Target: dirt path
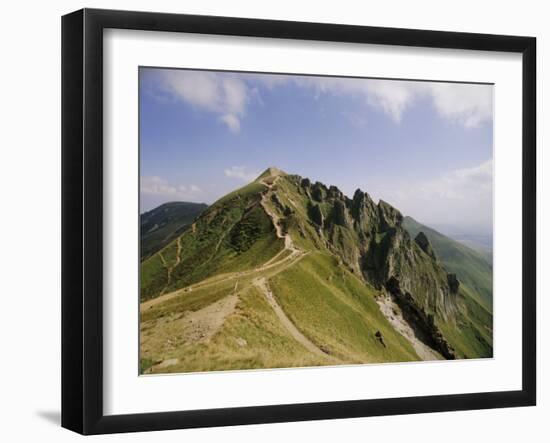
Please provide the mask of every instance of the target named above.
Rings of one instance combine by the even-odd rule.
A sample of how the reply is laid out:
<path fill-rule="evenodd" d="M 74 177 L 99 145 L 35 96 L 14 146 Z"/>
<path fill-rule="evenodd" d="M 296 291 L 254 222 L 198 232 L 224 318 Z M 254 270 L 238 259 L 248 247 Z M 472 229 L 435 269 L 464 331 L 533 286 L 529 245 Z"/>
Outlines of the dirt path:
<path fill-rule="evenodd" d="M 292 265 L 308 254 L 295 246 L 289 233 L 283 234 L 279 216 L 273 211 L 269 207 L 266 202 L 273 186 L 277 182 L 278 176 L 272 183 L 261 181 L 269 190 L 262 195 L 261 205 L 265 212 L 271 219 L 275 229 L 278 238 L 284 239 L 284 249 L 260 266 L 249 270 L 219 275 L 206 279 L 202 281 L 166 294 L 164 293 L 170 282 L 172 269 L 179 264 L 179 258 L 181 250 L 181 244 L 178 238 L 178 252 L 177 263 L 172 267 L 165 265 L 168 270 L 168 281 L 158 297 L 141 303 L 140 310 L 142 312 L 156 305 L 193 290 L 202 289 L 228 281 L 250 276 L 279 266 L 284 265 L 278 272 L 280 272 Z M 290 254 L 280 259 L 278 258 L 286 251 L 290 251 Z M 161 260 L 165 263 L 164 259 L 161 254 Z"/>
<path fill-rule="evenodd" d="M 330 355 L 325 352 L 318 347 L 299 331 L 292 321 L 288 318 L 268 287 L 266 279 L 262 277 L 254 280 L 253 283 L 265 296 L 268 302 L 283 325 L 296 341 L 303 345 L 307 349 L 314 354 L 321 357 L 333 359 Z"/>
<path fill-rule="evenodd" d="M 181 258 L 180 258 L 182 246 L 181 245 L 181 237 L 178 237 L 176 243 L 177 247 L 175 263 L 171 266 L 169 265 L 164 257 L 160 251 L 159 255 L 162 262 L 167 271 L 167 279 L 166 284 L 161 291 L 160 294 L 161 296 L 166 291 L 171 281 L 171 276 L 174 268 L 180 264 Z"/>
<path fill-rule="evenodd" d="M 286 248 L 284 249 L 283 249 L 274 256 L 272 258 L 262 265 L 263 266 L 268 266 L 272 263 L 277 261 L 281 255 L 288 251 L 287 250 Z"/>
<path fill-rule="evenodd" d="M 234 310 L 238 300 L 236 293 L 238 285 L 238 279 L 251 276 L 279 266 L 278 273 L 293 265 L 307 254 L 295 246 L 290 235 L 284 233 L 280 221 L 280 217 L 267 205 L 267 200 L 271 194 L 271 190 L 277 179 L 276 177 L 273 183 L 262 182 L 269 190 L 262 195 L 261 206 L 272 221 L 277 237 L 284 240 L 284 249 L 260 266 L 246 271 L 237 272 L 211 278 L 164 295 L 164 293 L 170 282 L 172 270 L 180 263 L 181 243 L 178 237 L 176 262 L 173 266 L 169 266 L 161 254 L 161 259 L 167 270 L 168 276 L 167 283 L 160 296 L 140 304 L 140 311 L 142 312 L 156 305 L 193 290 L 205 288 L 233 280 L 237 280 L 231 295 L 198 311 L 188 314 L 174 322 L 173 327 L 183 329 L 184 343 L 191 343 L 201 340 L 207 340 L 221 327 L 226 317 Z M 293 338 L 314 354 L 332 360 L 337 360 L 319 348 L 300 332 L 286 315 L 269 289 L 265 277 L 258 277 L 251 282 L 262 291 L 284 327 L 289 331 Z M 178 362 L 171 360 L 158 363 L 155 367 L 159 369 Z M 280 258 L 285 251 L 290 251 L 290 254 Z"/>
<path fill-rule="evenodd" d="M 193 290 L 206 288 L 212 285 L 216 285 L 236 279 L 231 295 L 198 311 L 186 314 L 183 318 L 173 321 L 169 328 L 172 334 L 179 330 L 179 337 L 182 337 L 177 344 L 192 343 L 210 338 L 221 328 L 226 317 L 233 312 L 238 301 L 237 290 L 239 278 L 248 277 L 278 267 L 276 274 L 293 265 L 307 254 L 295 246 L 290 235 L 284 233 L 280 221 L 280 217 L 270 207 L 267 202 L 276 179 L 272 183 L 262 182 L 269 190 L 262 195 L 261 206 L 272 221 L 277 237 L 284 240 L 284 249 L 260 266 L 246 271 L 237 272 L 214 277 L 167 294 L 163 294 L 170 281 L 172 269 L 179 264 L 181 249 L 181 244 L 178 238 L 177 260 L 173 267 L 168 266 L 163 256 L 161 258 L 168 272 L 168 281 L 160 296 L 140 304 L 140 311 L 142 312 L 168 300 Z M 252 282 L 264 295 L 284 327 L 294 339 L 315 355 L 334 361 L 338 361 L 325 352 L 303 335 L 286 315 L 268 287 L 266 277 L 256 277 Z M 150 370 L 161 369 L 178 363 L 177 359 L 170 359 L 158 363 Z M 159 345 L 152 343 L 142 343 L 146 348 Z M 291 252 L 287 255 L 283 255 L 287 251 Z"/>
<path fill-rule="evenodd" d="M 187 343 L 192 343 L 203 340 L 207 340 L 213 336 L 221 327 L 226 317 L 233 312 L 239 299 L 235 293 L 232 294 L 219 301 L 205 307 L 199 310 L 186 315 L 183 319 L 186 324 L 184 335 Z"/>
<path fill-rule="evenodd" d="M 183 294 L 194 290 L 203 289 L 226 282 L 233 280 L 237 280 L 241 278 L 253 276 L 253 275 L 276 267 L 281 266 L 277 273 L 285 270 L 299 261 L 308 254 L 300 252 L 290 255 L 270 264 L 261 266 L 250 270 L 237 272 L 213 277 L 194 284 L 157 297 L 147 301 L 140 303 L 140 311 L 143 312 L 157 305 L 179 296 Z"/>
<path fill-rule="evenodd" d="M 234 311 L 239 299 L 237 293 L 240 279 L 253 277 L 245 285 L 252 284 L 261 291 L 283 326 L 293 338 L 313 354 L 335 362 L 339 361 L 316 345 L 303 334 L 287 316 L 269 288 L 268 281 L 269 276 L 255 274 L 275 269 L 272 275 L 276 275 L 296 263 L 308 254 L 297 247 L 288 233 L 283 233 L 280 217 L 268 202 L 272 193 L 272 189 L 279 177 L 276 177 L 273 181 L 261 180 L 268 190 L 262 194 L 260 204 L 272 221 L 277 238 L 284 240 L 284 248 L 274 256 L 260 266 L 248 270 L 218 275 L 170 293 L 164 294 L 169 285 L 174 268 L 180 264 L 182 247 L 180 238 L 177 239 L 177 250 L 175 262 L 171 267 L 163 255 L 159 253 L 162 262 L 167 271 L 167 283 L 158 297 L 139 304 L 141 312 L 188 292 L 235 280 L 235 284 L 232 290 L 228 289 L 229 295 L 222 299 L 197 311 L 188 313 L 176 320 L 172 320 L 168 331 L 171 337 L 179 336 L 178 345 L 197 342 L 210 339 L 222 326 L 226 317 Z M 418 356 L 423 360 L 440 360 L 445 358 L 421 340 L 412 326 L 405 320 L 399 307 L 388 294 L 384 294 L 377 299 L 380 310 L 394 328 L 410 342 Z M 164 368 L 178 363 L 178 359 L 168 359 L 156 364 L 151 370 Z M 153 348 L 163 345 L 155 339 L 145 339 L 144 346 Z M 196 228 L 194 223 L 192 229 L 194 234 Z M 287 256 L 284 252 L 290 252 Z"/>
<path fill-rule="evenodd" d="M 181 259 L 181 248 L 182 250 L 181 241 L 181 237 L 178 237 L 177 240 L 177 247 L 176 260 L 174 265 L 172 268 L 172 269 L 176 267 L 180 263 Z"/>
<path fill-rule="evenodd" d="M 409 341 L 418 355 L 423 360 L 444 360 L 444 357 L 436 351 L 421 341 L 412 327 L 404 318 L 401 310 L 398 305 L 394 302 L 389 294 L 384 294 L 376 300 L 381 311 L 395 329 Z"/>
<path fill-rule="evenodd" d="M 268 189 L 268 191 L 262 195 L 261 203 L 262 207 L 266 213 L 271 219 L 275 229 L 277 237 L 284 240 L 285 249 L 293 251 L 300 251 L 294 245 L 291 237 L 288 233 L 284 235 L 280 222 L 280 218 L 275 212 L 270 209 L 268 203 L 267 205 L 268 196 L 271 195 L 271 191 L 273 187 L 276 183 L 279 178 L 279 176 L 274 179 L 272 183 L 262 180 L 261 183 L 265 185 Z"/>

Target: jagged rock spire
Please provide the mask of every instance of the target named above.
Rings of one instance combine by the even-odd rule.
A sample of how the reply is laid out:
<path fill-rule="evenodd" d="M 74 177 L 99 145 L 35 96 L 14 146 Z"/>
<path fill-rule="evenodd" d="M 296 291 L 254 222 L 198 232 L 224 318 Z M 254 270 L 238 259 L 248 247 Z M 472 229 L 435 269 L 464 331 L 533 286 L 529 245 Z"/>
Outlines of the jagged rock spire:
<path fill-rule="evenodd" d="M 417 235 L 415 239 L 415 241 L 422 250 L 433 259 L 436 260 L 436 257 L 435 252 L 432 247 L 427 236 L 423 233 L 425 232 L 420 231 Z"/>

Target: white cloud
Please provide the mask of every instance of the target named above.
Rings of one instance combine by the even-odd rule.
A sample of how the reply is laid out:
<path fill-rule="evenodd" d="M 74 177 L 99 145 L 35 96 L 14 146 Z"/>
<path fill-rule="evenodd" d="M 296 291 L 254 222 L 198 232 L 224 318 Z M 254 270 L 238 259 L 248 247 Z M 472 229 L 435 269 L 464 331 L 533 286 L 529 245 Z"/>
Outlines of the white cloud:
<path fill-rule="evenodd" d="M 200 195 L 202 191 L 198 186 L 193 184 L 189 185 L 175 185 L 158 176 L 142 176 L 140 179 L 140 192 L 145 195 L 156 196 L 177 199 L 193 199 Z"/>
<path fill-rule="evenodd" d="M 383 81 L 369 80 L 365 89 L 368 103 L 375 107 L 381 108 L 385 113 L 389 114 L 394 121 L 399 123 L 405 110 L 410 106 L 418 94 L 419 90 L 418 86 L 408 82 L 392 81 Z"/>
<path fill-rule="evenodd" d="M 295 80 L 296 84 L 305 87 L 313 87 L 317 96 L 324 94 L 330 94 L 338 96 L 345 96 L 358 98 L 363 101 L 366 105 L 380 109 L 391 117 L 395 122 L 399 123 L 405 110 L 412 104 L 414 98 L 418 96 L 418 85 L 412 82 L 408 82 L 366 79 L 351 79 L 331 77 L 300 77 Z"/>
<path fill-rule="evenodd" d="M 225 176 L 229 178 L 239 179 L 240 180 L 248 183 L 256 179 L 260 174 L 260 172 L 254 171 L 250 171 L 244 166 L 232 166 L 232 167 L 224 170 Z"/>
<path fill-rule="evenodd" d="M 179 99 L 197 108 L 220 115 L 220 120 L 233 132 L 240 132 L 240 119 L 244 116 L 251 91 L 244 80 L 235 75 L 231 74 L 198 71 L 176 70 L 165 70 L 163 74 L 161 85 L 164 90 Z"/>
<path fill-rule="evenodd" d="M 226 114 L 220 117 L 220 118 L 222 122 L 224 122 L 231 132 L 238 133 L 240 130 L 240 121 L 235 115 L 231 114 Z"/>
<path fill-rule="evenodd" d="M 454 83 L 405 81 L 374 79 L 350 79 L 331 77 L 287 77 L 288 81 L 292 81 L 299 86 L 313 89 L 317 97 L 323 94 L 331 94 L 339 96 L 350 96 L 362 98 L 367 105 L 381 110 L 387 114 L 397 123 L 401 121 L 405 112 L 419 99 L 428 98 L 432 103 L 435 109 L 441 117 L 457 122 L 467 128 L 476 127 L 485 122 L 491 121 L 493 109 L 493 91 L 492 86 L 486 85 Z M 266 76 L 265 85 L 271 89 L 283 84 L 283 77 L 276 75 L 276 81 L 272 81 Z M 261 82 L 261 75 L 257 77 Z"/>
<path fill-rule="evenodd" d="M 433 180 L 422 183 L 418 190 L 424 198 L 429 199 L 434 197 L 438 197 L 453 200 L 471 200 L 475 199 L 479 200 L 480 197 L 488 197 L 492 198 L 492 161 L 490 160 L 474 167 L 454 170 Z"/>
<path fill-rule="evenodd" d="M 493 87 L 488 85 L 387 80 L 379 79 L 352 79 L 348 78 L 222 73 L 202 71 L 180 70 L 162 70 L 161 88 L 175 98 L 183 101 L 199 109 L 216 114 L 232 133 L 240 132 L 242 119 L 246 116 L 247 108 L 251 101 L 264 102 L 257 87 L 259 85 L 271 90 L 291 83 L 298 87 L 310 89 L 317 98 L 325 94 L 358 98 L 366 106 L 379 109 L 398 123 L 402 120 L 406 112 L 420 99 L 429 99 L 437 113 L 443 118 L 450 120 L 467 128 L 473 128 L 492 119 L 493 105 Z"/>
<path fill-rule="evenodd" d="M 493 108 L 493 86 L 466 84 L 432 83 L 430 87 L 433 103 L 439 114 L 450 119 L 454 119 L 468 128 L 479 126 L 482 123 L 492 120 Z"/>

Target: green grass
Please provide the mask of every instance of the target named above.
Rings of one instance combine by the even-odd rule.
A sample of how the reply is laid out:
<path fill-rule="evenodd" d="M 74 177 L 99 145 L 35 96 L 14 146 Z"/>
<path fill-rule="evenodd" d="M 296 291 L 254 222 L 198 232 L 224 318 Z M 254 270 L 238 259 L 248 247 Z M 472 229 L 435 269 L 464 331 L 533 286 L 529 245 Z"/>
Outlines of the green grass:
<path fill-rule="evenodd" d="M 230 281 L 210 286 L 206 288 L 195 289 L 190 292 L 183 292 L 179 295 L 161 304 L 155 305 L 140 315 L 140 320 L 144 322 L 158 319 L 168 315 L 173 315 L 182 314 L 191 311 L 196 311 L 213 303 L 225 297 L 232 292 L 236 282 Z"/>
<path fill-rule="evenodd" d="M 265 199 L 270 211 L 277 213 L 284 231 L 290 234 L 295 245 L 307 254 L 297 260 L 287 260 L 265 269 L 256 269 L 282 251 L 285 243 L 277 237 L 272 221 L 259 203 L 266 186 L 256 181 L 227 195 L 208 208 L 195 222 L 194 230 L 188 229 L 179 237 L 182 252 L 178 258 L 176 240 L 165 246 L 161 252 L 169 268 L 173 268 L 170 281 L 159 254 L 152 256 L 141 265 L 141 301 L 157 297 L 165 286 L 167 293 L 210 278 L 209 286 L 181 292 L 176 296 L 155 305 L 141 314 L 141 327 L 143 367 L 168 359 L 177 359 L 177 363 L 152 371 L 177 372 L 307 366 L 341 363 L 348 364 L 412 361 L 420 360 L 410 342 L 395 330 L 380 310 L 376 298 L 388 275 L 398 274 L 404 291 L 410 292 L 419 307 L 429 313 L 436 313 L 436 324 L 460 357 L 492 356 L 492 316 L 481 295 L 457 273 L 462 283 L 459 295 L 444 295 L 458 297 L 452 313 L 441 312 L 440 290 L 447 288 L 447 271 L 427 256 L 399 225 L 379 227 L 362 232 L 339 216 L 339 225 L 329 223 L 334 204 L 326 201 L 318 204 L 328 219 L 322 231 L 311 221 L 309 211 L 311 201 L 295 176 L 283 176 L 273 186 L 277 199 Z M 238 305 L 227 316 L 217 331 L 207 339 L 193 338 L 187 317 L 206 315 L 204 309 L 234 293 L 237 280 Z M 323 357 L 311 352 L 292 336 L 253 281 L 261 277 L 265 278 L 275 298 L 287 316 L 302 334 L 331 357 Z M 365 283 L 362 272 L 366 263 L 371 266 L 372 275 L 381 276 L 378 281 L 366 273 L 369 283 Z M 480 285 L 477 274 L 465 272 Z M 277 260 L 290 256 L 290 251 L 284 251 Z M 376 337 L 377 331 L 382 334 L 385 346 Z M 444 243 L 447 253 L 452 244 Z M 376 214 L 368 223 L 376 223 Z M 451 253 L 441 255 L 450 259 Z M 435 241 L 432 245 L 438 254 Z"/>
<path fill-rule="evenodd" d="M 274 277 L 271 281 L 272 289 L 288 317 L 302 328 L 302 332 L 316 344 L 342 360 L 351 363 L 394 361 L 409 361 L 419 359 L 408 341 L 395 331 L 380 311 L 374 297 L 377 291 L 363 284 L 350 273 L 338 265 L 334 258 L 323 254 L 310 254 L 297 264 Z M 375 336 L 376 331 L 381 331 L 387 347 L 382 346 Z"/>
<path fill-rule="evenodd" d="M 207 208 L 206 204 L 193 203 L 187 202 L 173 202 L 166 203 L 152 210 L 145 213 L 140 216 L 140 255 L 142 261 L 160 250 L 184 232 L 194 220 L 197 217 Z"/>
<path fill-rule="evenodd" d="M 232 272 L 243 270 L 260 265 L 280 251 L 283 247 L 283 241 L 277 238 L 271 219 L 267 216 L 258 203 L 265 186 L 257 183 L 253 183 L 226 196 L 208 208 L 196 222 L 195 232 L 188 230 L 180 237 L 181 246 L 180 263 L 175 267 L 177 247 L 175 240 L 160 251 L 168 265 L 173 267 L 170 281 L 168 281 L 166 269 L 162 270 L 162 264 L 158 253 L 143 262 L 141 266 L 141 281 L 140 296 L 143 301 L 159 296 L 163 288 L 168 292 L 184 287 L 219 273 Z"/>
<path fill-rule="evenodd" d="M 339 255 L 347 264 L 353 264 L 357 263 L 357 255 L 356 257 L 358 240 L 357 234 L 351 230 L 338 225 L 334 225 L 329 235 L 331 243 L 335 249 L 339 251 Z"/>
<path fill-rule="evenodd" d="M 142 374 L 152 366 L 153 366 L 154 362 L 152 359 L 148 358 L 140 358 L 139 367 L 139 373 Z"/>
<path fill-rule="evenodd" d="M 233 200 L 238 199 L 245 199 L 256 196 L 265 190 L 266 186 L 258 182 L 253 182 L 228 194 L 224 196 L 215 202 L 212 206 L 216 206 L 225 204 L 229 203 Z"/>
<path fill-rule="evenodd" d="M 156 295 L 158 295 L 167 282 L 167 273 L 159 254 L 157 253 L 141 264 L 140 269 L 140 297 L 142 301 L 151 298 Z"/>
<path fill-rule="evenodd" d="M 493 318 L 492 314 L 472 297 L 469 289 L 464 287 L 460 289 L 460 295 L 462 303 L 462 310 L 456 317 L 455 321 L 445 323 L 441 321 L 438 325 L 451 345 L 455 348 L 460 358 L 485 358 L 493 356 Z"/>
<path fill-rule="evenodd" d="M 294 367 L 317 366 L 323 364 L 328 364 L 326 360 L 311 353 L 289 335 L 280 322 L 262 294 L 254 286 L 250 286 L 240 294 L 240 301 L 235 312 L 226 319 L 222 327 L 210 341 L 184 345 L 164 353 L 160 352 L 149 358 L 179 358 L 178 364 L 165 368 L 161 372 L 194 372 L 199 371 L 253 369 L 287 367 Z"/>
<path fill-rule="evenodd" d="M 295 265 L 275 275 L 268 283 L 286 314 L 306 337 L 330 353 L 330 357 L 325 358 L 312 353 L 293 338 L 280 321 L 262 293 L 248 281 L 244 280 L 239 295 L 240 300 L 234 312 L 227 317 L 221 328 L 209 341 L 184 344 L 175 348 L 161 347 L 147 353 L 142 357 L 155 361 L 178 358 L 178 363 L 159 370 L 163 372 L 183 372 L 290 367 L 302 367 L 335 364 L 335 357 L 339 363 L 352 364 L 394 361 L 419 360 L 410 344 L 401 336 L 395 332 L 380 312 L 374 298 L 376 291 L 364 285 L 353 275 L 337 265 L 334 258 L 320 254 L 310 254 Z M 178 320 L 185 311 L 201 309 L 231 293 L 234 286 L 232 282 L 214 288 L 192 291 L 153 308 L 142 317 L 142 333 L 146 334 L 152 330 L 166 338 L 163 342 L 177 341 L 178 336 L 162 335 L 174 333 L 170 322 Z M 382 332 L 387 347 L 382 346 L 375 336 L 376 331 Z M 267 271 L 259 275 L 270 276 Z"/>
<path fill-rule="evenodd" d="M 403 224 L 413 238 L 421 231 L 425 233 L 429 240 L 438 258 L 449 272 L 456 273 L 461 283 L 466 286 L 471 290 L 471 296 L 490 311 L 492 311 L 493 290 L 492 275 L 492 267 L 490 263 L 483 254 L 447 237 L 432 229 L 419 223 L 410 217 L 405 217 Z"/>

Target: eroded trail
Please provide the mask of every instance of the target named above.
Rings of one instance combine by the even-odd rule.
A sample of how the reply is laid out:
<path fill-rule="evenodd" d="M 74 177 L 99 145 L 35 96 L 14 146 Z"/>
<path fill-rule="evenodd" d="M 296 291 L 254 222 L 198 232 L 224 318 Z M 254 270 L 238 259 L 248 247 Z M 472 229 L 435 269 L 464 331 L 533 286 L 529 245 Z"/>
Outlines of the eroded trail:
<path fill-rule="evenodd" d="M 321 357 L 333 359 L 331 356 L 318 347 L 299 331 L 292 321 L 288 318 L 282 308 L 277 301 L 268 286 L 267 281 L 264 277 L 253 280 L 253 284 L 263 293 L 272 309 L 273 309 L 280 321 L 287 331 L 291 334 L 293 338 L 314 354 Z"/>
<path fill-rule="evenodd" d="M 254 278 L 247 284 L 253 284 L 264 294 L 268 302 L 283 326 L 293 338 L 312 353 L 323 358 L 336 362 L 337 360 L 317 346 L 303 334 L 299 330 L 287 316 L 277 301 L 269 288 L 265 275 L 254 277 L 254 275 L 272 270 L 274 276 L 296 263 L 308 253 L 296 247 L 289 233 L 284 233 L 279 215 L 270 207 L 268 200 L 272 194 L 272 187 L 276 183 L 277 177 L 272 183 L 261 181 L 268 189 L 262 196 L 261 203 L 262 208 L 272 221 L 277 237 L 284 240 L 284 248 L 278 253 L 262 265 L 249 270 L 216 276 L 167 294 L 163 294 L 151 300 L 141 303 L 140 308 L 141 312 L 167 301 L 184 293 L 235 280 L 235 287 L 232 294 L 220 301 L 188 315 L 177 321 L 178 325 L 172 326 L 183 329 L 187 343 L 210 338 L 222 325 L 229 312 L 233 311 L 238 301 L 236 290 L 238 284 L 245 276 Z M 179 238 L 176 262 L 171 268 L 161 255 L 161 258 L 168 272 L 168 281 L 166 288 L 170 282 L 172 269 L 180 263 L 181 244 Z M 178 363 L 170 361 L 169 365 Z"/>
<path fill-rule="evenodd" d="M 141 312 L 188 292 L 209 287 L 234 280 L 235 286 L 231 294 L 225 298 L 200 310 L 186 315 L 172 324 L 171 328 L 180 329 L 180 337 L 185 337 L 184 343 L 192 343 L 198 341 L 207 340 L 220 328 L 228 314 L 233 311 L 238 302 L 237 285 L 246 277 L 251 278 L 247 283 L 255 286 L 263 294 L 282 325 L 294 339 L 313 354 L 335 363 L 339 361 L 317 346 L 298 329 L 286 314 L 271 291 L 268 284 L 268 278 L 278 274 L 302 259 L 307 253 L 296 247 L 289 233 L 284 232 L 281 223 L 281 218 L 268 202 L 272 194 L 272 188 L 277 178 L 273 182 L 261 181 L 268 189 L 262 195 L 261 204 L 262 208 L 272 221 L 277 237 L 284 240 L 284 248 L 261 266 L 244 271 L 215 276 L 181 289 L 160 296 L 140 304 Z M 180 263 L 181 244 L 179 238 L 176 262 L 170 268 L 162 255 L 161 258 L 168 272 L 168 283 L 170 283 L 171 271 Z M 177 359 L 163 361 L 153 368 L 158 369 L 178 363 Z M 266 278 L 265 271 L 273 271 Z"/>
<path fill-rule="evenodd" d="M 172 272 L 179 264 L 181 260 L 180 256 L 182 247 L 181 244 L 181 239 L 182 238 L 178 237 L 176 243 L 177 247 L 176 256 L 174 263 L 171 267 L 166 260 L 162 253 L 163 252 L 159 252 L 159 256 L 163 265 L 166 269 L 167 273 L 167 277 L 166 284 L 160 292 L 161 296 L 167 289 L 171 281 Z"/>
<path fill-rule="evenodd" d="M 261 203 L 262 207 L 266 213 L 271 219 L 273 223 L 278 238 L 284 239 L 284 243 L 285 249 L 294 252 L 299 252 L 301 251 L 294 246 L 291 236 L 287 233 L 283 233 L 280 221 L 280 218 L 269 206 L 267 202 L 269 196 L 271 196 L 272 189 L 279 177 L 276 177 L 272 184 L 264 180 L 260 181 L 268 188 L 268 191 L 262 195 Z"/>
<path fill-rule="evenodd" d="M 285 270 L 299 261 L 308 254 L 303 252 L 292 255 L 289 255 L 277 261 L 250 270 L 232 273 L 221 276 L 216 276 L 191 285 L 140 303 L 140 311 L 143 312 L 157 305 L 165 302 L 188 292 L 199 289 L 203 289 L 223 283 L 232 281 L 236 281 L 240 279 L 250 277 L 261 272 L 273 270 L 274 275 Z"/>
<path fill-rule="evenodd" d="M 141 312 L 188 292 L 199 289 L 203 289 L 226 282 L 239 279 L 245 277 L 250 277 L 262 272 L 273 270 L 275 274 L 283 271 L 296 263 L 308 254 L 295 246 L 290 235 L 284 233 L 280 224 L 280 217 L 267 205 L 267 200 L 271 194 L 271 190 L 277 179 L 270 183 L 263 181 L 262 182 L 269 190 L 262 195 L 261 206 L 272 221 L 278 238 L 284 239 L 284 248 L 272 258 L 260 266 L 248 270 L 230 273 L 214 276 L 188 286 L 169 293 L 164 293 L 170 282 L 172 270 L 179 264 L 180 260 L 181 244 L 178 237 L 178 249 L 176 263 L 171 267 L 169 267 L 161 254 L 161 259 L 168 271 L 168 281 L 159 296 L 155 298 L 141 303 L 140 308 Z M 288 255 L 284 254 L 289 251 Z"/>

